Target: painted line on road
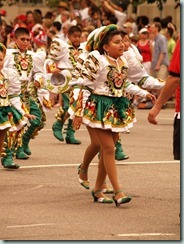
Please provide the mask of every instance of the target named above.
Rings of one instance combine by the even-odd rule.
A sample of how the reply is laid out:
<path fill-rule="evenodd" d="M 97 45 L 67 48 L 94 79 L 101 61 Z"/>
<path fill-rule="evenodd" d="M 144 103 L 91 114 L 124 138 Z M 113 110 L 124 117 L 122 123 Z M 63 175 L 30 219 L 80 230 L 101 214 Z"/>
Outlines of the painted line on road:
<path fill-rule="evenodd" d="M 7 228 L 16 228 L 29 227 L 45 226 L 57 225 L 54 223 L 44 223 L 42 224 L 35 224 L 25 225 L 21 225 L 7 226 Z"/>
<path fill-rule="evenodd" d="M 23 192 L 27 192 L 35 190 L 40 188 L 44 186 L 42 185 L 40 185 L 26 190 L 16 191 L 18 192 L 13 192 L 13 194 L 15 194 Z"/>
<path fill-rule="evenodd" d="M 128 162 L 124 163 L 126 162 L 119 163 L 121 162 L 116 162 L 116 165 L 142 165 L 147 164 L 145 165 L 152 164 L 180 164 L 180 161 L 178 160 L 174 160 L 172 161 L 153 161 L 137 162 Z M 20 166 L 20 168 L 24 169 L 39 168 L 43 168 L 60 167 L 75 167 L 80 165 L 78 164 L 53 164 L 49 165 L 50 164 L 46 165 L 36 165 L 24 166 Z M 91 163 L 90 166 L 98 166 L 98 163 Z M 1 167 L 0 171 L 5 170 L 6 170 L 8 169 L 2 168 Z"/>
<path fill-rule="evenodd" d="M 80 128 L 81 129 L 77 131 L 79 132 L 80 131 L 87 131 L 87 129 L 85 128 Z M 52 129 L 43 129 L 40 131 L 52 131 Z"/>
<path fill-rule="evenodd" d="M 120 163 L 121 162 L 116 162 L 116 165 L 125 165 L 142 164 L 163 164 L 161 163 L 170 164 L 176 164 L 180 163 L 180 161 L 174 160 L 172 161 L 154 161 L 138 162 L 130 162 L 124 163 L 126 162 Z M 79 165 L 80 164 L 53 164 L 49 165 L 35 165 L 25 166 L 21 166 L 19 167 L 23 169 L 36 168 L 42 168 L 59 167 L 75 167 Z M 90 166 L 96 166 L 99 164 L 97 163 L 91 163 Z"/>
<path fill-rule="evenodd" d="M 133 237 L 148 236 L 172 236 L 176 234 L 170 233 L 139 233 L 141 234 L 137 233 L 138 234 L 133 233 L 131 234 L 119 234 L 116 236 L 125 237 Z"/>

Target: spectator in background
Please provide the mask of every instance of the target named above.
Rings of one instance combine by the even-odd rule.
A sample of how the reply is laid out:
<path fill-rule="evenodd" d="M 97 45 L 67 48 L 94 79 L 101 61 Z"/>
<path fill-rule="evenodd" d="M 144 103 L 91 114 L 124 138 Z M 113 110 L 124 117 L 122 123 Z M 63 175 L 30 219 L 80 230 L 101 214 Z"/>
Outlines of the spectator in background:
<path fill-rule="evenodd" d="M 120 6 L 122 5 L 118 5 L 111 2 L 113 1 L 107 0 L 103 2 L 102 7 L 103 7 L 111 13 L 116 17 L 117 21 L 116 25 L 117 25 L 119 29 L 123 29 L 123 25 L 126 21 L 127 19 L 127 15 L 124 11 L 124 9 Z"/>
<path fill-rule="evenodd" d="M 42 11 L 39 9 L 34 9 L 34 11 L 32 11 L 38 13 L 41 17 L 43 19 Z"/>
<path fill-rule="evenodd" d="M 133 13 L 128 17 L 127 21 L 132 23 L 132 31 L 135 36 L 137 36 L 138 32 L 138 27 L 136 22 L 137 18 L 137 15 L 134 13 Z"/>
<path fill-rule="evenodd" d="M 87 38 L 89 34 L 89 32 L 84 30 L 85 31 L 82 31 L 81 39 L 81 43 L 88 41 L 87 40 Z"/>
<path fill-rule="evenodd" d="M 4 44 L 3 41 L 4 41 L 3 34 L 5 30 L 6 25 L 7 25 L 5 21 L 1 19 L 0 28 L 0 42 Z"/>
<path fill-rule="evenodd" d="M 117 23 L 117 19 L 111 12 L 107 11 L 104 9 L 103 9 L 101 17 L 101 21 L 103 26 L 106 26 L 110 24 L 115 24 Z"/>
<path fill-rule="evenodd" d="M 13 43 L 14 43 L 13 36 L 13 26 L 11 25 L 6 25 L 5 30 L 5 35 L 4 42 L 6 47 L 9 48 L 10 48 L 10 44 Z"/>
<path fill-rule="evenodd" d="M 58 36 L 56 37 L 59 38 L 62 36 L 61 30 L 62 26 L 61 22 L 57 21 L 55 21 L 51 24 L 49 32 L 50 31 L 52 31 L 52 36 L 53 34 L 52 38 L 54 35 L 54 37 Z"/>
<path fill-rule="evenodd" d="M 6 10 L 2 9 L 0 9 L 0 24 L 2 24 L 2 21 L 6 22 L 6 24 L 11 25 L 12 23 L 11 19 L 8 17 L 7 12 Z"/>
<path fill-rule="evenodd" d="M 129 37 L 133 37 L 134 35 L 132 31 L 133 30 L 132 23 L 131 22 L 127 22 L 123 24 L 124 31 L 126 32 Z"/>
<path fill-rule="evenodd" d="M 69 10 L 69 6 L 68 3 L 64 2 L 65 1 L 60 1 L 58 7 L 58 14 L 54 20 L 54 21 L 58 21 L 62 23 L 62 19 L 61 18 L 63 11 L 68 11 Z"/>
<path fill-rule="evenodd" d="M 14 30 L 12 31 L 14 31 L 19 27 L 23 27 L 27 28 L 26 19 L 26 15 L 22 14 L 18 15 L 15 19 L 13 24 L 14 28 Z"/>
<path fill-rule="evenodd" d="M 33 47 L 36 52 L 36 45 L 40 45 L 42 44 L 48 48 L 48 41 L 49 37 L 48 33 L 52 24 L 52 20 L 50 19 L 43 19 L 42 28 L 39 29 L 38 33 L 32 36 L 33 46 Z"/>
<path fill-rule="evenodd" d="M 70 12 L 66 10 L 64 10 L 63 12 L 62 10 L 61 19 L 60 21 L 62 25 L 65 23 L 71 24 L 70 23 Z"/>
<path fill-rule="evenodd" d="M 167 37 L 168 51 L 168 55 L 169 61 L 171 60 L 176 44 L 175 40 L 173 38 L 174 30 L 172 28 L 168 27 L 167 26 L 165 33 L 166 39 Z"/>
<path fill-rule="evenodd" d="M 98 28 L 102 26 L 101 19 L 101 12 L 99 8 L 98 9 L 94 8 L 91 9 L 91 15 L 90 13 L 91 17 L 90 25 L 94 26 L 94 28 Z"/>
<path fill-rule="evenodd" d="M 150 111 L 148 115 L 148 121 L 153 124 L 157 125 L 156 117 L 159 113 L 161 110 L 163 104 L 172 96 L 175 91 L 176 93 L 176 98 L 175 113 L 175 117 L 173 125 L 174 126 L 173 139 L 173 151 L 174 159 L 176 160 L 180 160 L 180 38 L 177 42 L 176 47 L 171 60 L 169 67 L 169 75 L 167 78 L 165 85 L 162 90 L 160 95 L 157 100 L 154 106 Z"/>
<path fill-rule="evenodd" d="M 82 19 L 79 11 L 77 10 L 73 10 L 75 9 L 71 10 L 70 8 L 70 20 L 71 26 L 77 25 L 81 25 L 82 27 Z"/>
<path fill-rule="evenodd" d="M 67 23 L 63 23 L 62 25 L 60 39 L 66 42 L 68 42 L 68 31 L 70 27 L 70 26 L 69 22 L 65 22 Z"/>
<path fill-rule="evenodd" d="M 134 44 L 136 47 L 139 39 L 139 36 L 137 35 L 131 35 L 129 38 L 132 44 Z"/>
<path fill-rule="evenodd" d="M 150 74 L 151 65 L 152 57 L 152 52 L 153 47 L 149 38 L 149 32 L 147 28 L 142 28 L 139 32 L 139 39 L 137 43 L 138 50 L 139 50 L 143 58 L 143 59 L 142 63 L 144 67 L 148 74 Z"/>
<path fill-rule="evenodd" d="M 155 17 L 154 17 L 152 22 L 157 22 L 161 23 L 161 18 L 157 16 Z"/>
<path fill-rule="evenodd" d="M 26 12 L 26 24 L 29 31 L 31 31 L 34 25 L 35 24 L 34 19 L 33 11 L 29 10 Z"/>
<path fill-rule="evenodd" d="M 168 23 L 168 19 L 164 18 L 160 20 L 161 25 L 161 29 L 160 34 L 161 34 L 165 35 L 166 34 L 166 30 Z"/>
<path fill-rule="evenodd" d="M 153 51 L 153 55 L 151 67 L 151 74 L 153 77 L 163 79 L 161 80 L 166 80 L 168 73 L 168 67 L 169 63 L 168 54 L 167 40 L 166 37 L 161 34 L 160 35 L 161 28 L 161 24 L 158 22 L 153 22 L 150 27 L 150 32 L 153 37 L 154 44 Z"/>
<path fill-rule="evenodd" d="M 0 9 L 0 12 L 1 20 L 6 19 L 4 18 L 8 15 L 7 14 L 6 10 L 2 9 Z"/>
<path fill-rule="evenodd" d="M 83 26 L 86 27 L 86 22 L 90 17 L 89 13 L 90 7 L 90 1 L 82 0 L 81 0 L 80 4 L 80 8 L 79 10 L 81 17 Z"/>
<path fill-rule="evenodd" d="M 46 18 L 47 20 L 47 18 L 52 20 L 54 22 L 55 17 L 56 17 L 53 12 L 49 11 L 47 11 L 43 17 L 44 20 Z"/>
<path fill-rule="evenodd" d="M 146 16 L 144 16 L 140 15 L 142 16 L 137 16 L 136 24 L 137 22 L 138 31 L 145 27 L 149 25 L 149 18 Z"/>
<path fill-rule="evenodd" d="M 0 26 L 0 42 L 4 44 L 6 47 L 6 30 L 7 24 L 3 19 Z"/>

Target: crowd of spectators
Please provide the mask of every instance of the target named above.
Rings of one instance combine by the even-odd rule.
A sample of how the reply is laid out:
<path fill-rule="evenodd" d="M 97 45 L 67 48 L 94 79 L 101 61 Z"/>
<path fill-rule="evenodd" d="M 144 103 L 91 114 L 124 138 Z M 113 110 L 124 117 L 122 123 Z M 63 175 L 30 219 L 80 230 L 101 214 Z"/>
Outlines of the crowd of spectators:
<path fill-rule="evenodd" d="M 179 36 L 179 32 L 176 28 L 176 25 L 173 23 L 172 16 L 167 16 L 163 19 L 156 17 L 150 20 L 148 16 L 138 16 L 134 13 L 127 15 L 126 6 L 121 3 L 115 3 L 111 0 L 101 1 L 101 9 L 96 3 L 96 1 L 92 0 L 87 1 L 85 0 L 75 0 L 65 1 L 63 0 L 58 3 L 57 9 L 48 11 L 44 15 L 40 9 L 29 10 L 25 13 L 19 15 L 10 23 L 6 21 L 8 13 L 4 10 L 0 8 L 0 42 L 4 44 L 7 48 L 11 48 L 14 44 L 13 39 L 14 32 L 17 27 L 25 27 L 29 29 L 32 41 L 30 47 L 31 49 L 36 51 L 38 45 L 45 45 L 48 53 L 50 45 L 53 37 L 58 37 L 67 42 L 68 40 L 67 34 L 70 27 L 75 25 L 80 27 L 82 31 L 82 38 L 81 42 L 85 42 L 89 34 L 98 27 L 110 24 L 117 24 L 118 28 L 127 34 L 134 45 L 135 44 L 143 57 L 143 64 L 149 74 L 150 71 L 154 46 L 154 38 L 150 32 L 151 23 L 155 22 L 160 23 L 161 28 L 160 33 L 164 35 L 167 41 L 168 49 L 168 58 L 170 59 L 174 50 L 176 41 Z"/>
<path fill-rule="evenodd" d="M 25 13 L 19 15 L 10 23 L 6 21 L 8 14 L 5 10 L 1 9 L 0 12 L 1 19 L 0 24 L 0 41 L 8 46 L 10 40 L 8 36 L 13 36 L 14 30 L 19 26 L 27 27 L 31 31 L 34 36 L 44 29 L 45 34 L 51 37 L 51 34 L 57 34 L 53 32 L 52 24 L 57 25 L 58 32 L 62 33 L 64 39 L 67 35 L 67 31 L 70 26 L 75 25 L 80 26 L 86 36 L 94 29 L 99 27 L 103 25 L 107 25 L 112 23 L 117 24 L 119 28 L 127 32 L 133 40 L 138 40 L 139 36 L 139 31 L 146 26 L 147 28 L 152 20 L 153 21 L 160 22 L 162 27 L 162 33 L 168 36 L 166 38 L 172 38 L 173 36 L 176 42 L 177 36 L 177 32 L 176 27 L 174 23 L 172 23 L 172 16 L 168 16 L 162 19 L 157 17 L 151 20 L 146 16 L 138 16 L 134 13 L 127 15 L 126 8 L 120 1 L 120 4 L 116 4 L 111 0 L 101 1 L 101 9 L 96 3 L 96 1 L 92 0 L 88 1 L 82 0 L 73 0 L 67 1 L 61 0 L 58 5 L 58 8 L 47 12 L 43 15 L 40 9 L 29 10 Z M 61 23 L 61 28 L 59 25 L 57 22 Z M 47 23 L 45 28 L 45 22 Z"/>

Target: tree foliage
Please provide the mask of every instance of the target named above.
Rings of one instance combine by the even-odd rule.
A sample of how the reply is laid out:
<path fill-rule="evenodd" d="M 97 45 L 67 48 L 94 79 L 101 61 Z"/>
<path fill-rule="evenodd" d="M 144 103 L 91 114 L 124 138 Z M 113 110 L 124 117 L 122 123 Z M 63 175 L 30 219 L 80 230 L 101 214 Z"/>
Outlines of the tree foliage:
<path fill-rule="evenodd" d="M 164 3 L 168 2 L 166 1 L 168 0 L 132 0 L 131 3 L 135 6 L 137 6 L 146 2 L 149 4 L 151 4 L 156 3 L 157 4 L 157 8 L 160 10 L 164 9 L 163 8 Z M 178 8 L 180 4 L 180 0 L 175 0 L 175 9 L 177 6 Z"/>
<path fill-rule="evenodd" d="M 46 0 L 46 5 L 50 7 L 51 8 L 57 7 L 59 2 L 61 1 L 59 0 Z"/>
<path fill-rule="evenodd" d="M 4 6 L 5 3 L 9 5 L 7 6 L 12 6 L 12 5 L 16 4 L 17 1 L 15 0 L 0 0 L 0 8 Z"/>

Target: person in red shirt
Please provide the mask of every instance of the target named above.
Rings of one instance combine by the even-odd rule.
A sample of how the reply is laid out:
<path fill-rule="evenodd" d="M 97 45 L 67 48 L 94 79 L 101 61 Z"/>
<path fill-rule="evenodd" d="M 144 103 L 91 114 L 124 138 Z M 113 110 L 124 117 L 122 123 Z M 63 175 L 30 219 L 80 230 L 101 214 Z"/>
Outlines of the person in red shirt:
<path fill-rule="evenodd" d="M 149 36 L 149 32 L 147 28 L 142 28 L 139 32 L 139 39 L 137 43 L 137 47 L 141 54 L 143 58 L 143 62 L 142 63 L 148 74 L 150 74 L 151 66 L 153 46 L 152 45 Z"/>
<path fill-rule="evenodd" d="M 153 124 L 157 124 L 156 116 L 158 115 L 162 107 L 162 106 L 173 94 L 175 92 L 176 103 L 175 104 L 175 115 L 173 127 L 174 127 L 173 136 L 173 151 L 174 159 L 176 160 L 180 160 L 180 38 L 179 38 L 176 44 L 176 46 L 173 54 L 172 57 L 169 68 L 169 74 L 167 78 L 166 82 L 155 104 L 151 110 L 149 112 L 148 117 L 148 121 Z"/>

